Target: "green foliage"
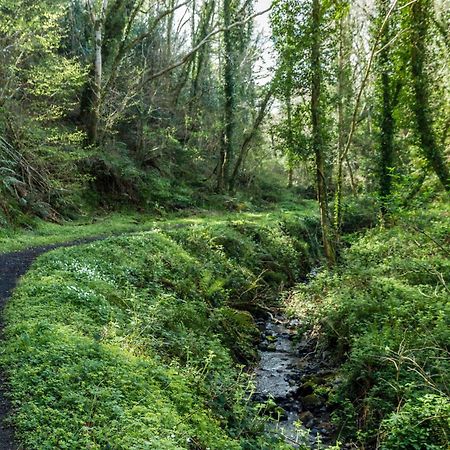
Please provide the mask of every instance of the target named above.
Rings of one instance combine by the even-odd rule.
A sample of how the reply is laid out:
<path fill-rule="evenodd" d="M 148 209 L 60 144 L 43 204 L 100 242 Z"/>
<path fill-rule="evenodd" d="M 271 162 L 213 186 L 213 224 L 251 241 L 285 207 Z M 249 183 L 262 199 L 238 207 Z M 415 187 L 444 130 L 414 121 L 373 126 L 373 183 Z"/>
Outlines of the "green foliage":
<path fill-rule="evenodd" d="M 176 213 L 166 211 L 162 205 L 158 206 L 158 215 L 147 215 L 124 209 L 121 213 L 99 214 L 93 214 L 92 210 L 77 215 L 77 220 L 66 220 L 62 224 L 49 223 L 35 218 L 32 222 L 28 216 L 29 229 L 0 228 L 0 252 L 7 252 L 19 250 L 33 246 L 63 242 L 88 237 L 154 229 L 156 227 L 169 227 L 194 224 L 219 224 L 229 220 L 246 220 L 254 223 L 267 224 L 281 220 L 283 223 L 287 221 L 303 231 L 301 235 L 309 244 L 305 244 L 299 240 L 298 244 L 316 251 L 318 243 L 314 241 L 315 225 L 318 221 L 315 217 L 315 206 L 312 201 L 301 203 L 286 203 L 285 208 L 256 212 L 219 212 L 214 209 L 208 210 L 182 210 Z M 212 205 L 217 207 L 224 202 L 221 197 L 220 202 L 214 198 Z M 295 232 L 290 235 L 295 236 Z"/>
<path fill-rule="evenodd" d="M 307 327 L 317 326 L 321 331 L 323 343 L 342 364 L 342 383 L 334 398 L 339 405 L 338 418 L 345 432 L 354 437 L 359 435 L 359 445 L 366 445 L 378 439 L 383 449 L 412 448 L 447 448 L 449 431 L 448 413 L 449 395 L 448 389 L 450 362 L 448 358 L 449 324 L 448 284 L 450 277 L 450 266 L 448 256 L 448 239 L 449 217 L 442 209 L 434 208 L 420 213 L 401 216 L 398 226 L 384 230 L 374 229 L 357 239 L 343 255 L 343 266 L 333 271 L 322 271 L 306 285 L 300 286 L 290 305 L 291 311 L 302 318 Z"/>
<path fill-rule="evenodd" d="M 166 232 L 156 230 L 112 238 L 89 245 L 53 251 L 42 256 L 22 281 L 7 308 L 6 344 L 1 353 L 1 364 L 9 374 L 12 400 L 16 413 L 12 418 L 22 444 L 29 449 L 61 448 L 174 449 L 210 448 L 215 449 L 282 449 L 286 446 L 264 432 L 264 423 L 258 416 L 259 407 L 249 402 L 252 381 L 235 362 L 255 359 L 255 344 L 260 335 L 250 314 L 234 307 L 244 298 L 255 303 L 262 292 L 269 299 L 269 290 L 276 293 L 277 285 L 261 278 L 260 274 L 279 257 L 279 271 L 296 271 L 299 261 L 292 238 L 272 219 L 267 218 L 267 225 L 246 225 L 236 221 L 192 227 L 178 226 L 167 227 Z"/>
<path fill-rule="evenodd" d="M 79 90 L 85 80 L 86 73 L 79 61 L 71 55 L 62 54 L 59 50 L 65 31 L 61 27 L 61 21 L 67 10 L 67 3 L 60 1 L 46 1 L 30 3 L 25 1 L 12 2 L 8 0 L 2 0 L 0 8 L 1 37 L 0 45 L 4 50 L 0 57 L 1 69 L 0 74 L 2 82 L 0 120 L 0 133 L 4 142 L 0 149 L 0 160 L 6 152 L 16 179 L 13 196 L 6 197 L 4 210 L 10 210 L 9 224 L 21 223 L 17 210 L 30 216 L 35 215 L 51 220 L 57 219 L 56 209 L 61 212 L 71 197 L 70 190 L 77 191 L 85 180 L 77 165 L 87 152 L 80 148 L 84 133 L 66 118 L 77 105 Z"/>
<path fill-rule="evenodd" d="M 429 393 L 417 398 L 410 399 L 406 403 L 399 411 L 392 414 L 382 422 L 382 426 L 383 444 L 380 449 L 398 450 L 396 449 L 413 449 L 436 450 L 448 447 L 448 432 L 450 425 L 450 402 L 448 397 Z"/>

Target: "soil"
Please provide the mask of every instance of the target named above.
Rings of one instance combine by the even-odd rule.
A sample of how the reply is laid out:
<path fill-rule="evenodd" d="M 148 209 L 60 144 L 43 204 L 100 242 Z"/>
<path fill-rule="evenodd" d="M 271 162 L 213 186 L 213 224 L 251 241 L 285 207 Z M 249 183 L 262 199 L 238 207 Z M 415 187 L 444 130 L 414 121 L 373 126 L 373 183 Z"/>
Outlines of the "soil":
<path fill-rule="evenodd" d="M 88 238 L 69 242 L 36 247 L 17 252 L 4 254 L 0 254 L 0 346 L 3 339 L 3 330 L 4 326 L 3 315 L 3 310 L 15 287 L 20 277 L 26 273 L 35 259 L 40 255 L 54 249 L 61 247 L 70 247 L 102 239 L 102 236 Z M 7 386 L 6 375 L 0 371 L 0 450 L 17 450 L 21 448 L 15 441 L 13 428 L 8 424 L 6 420 L 11 411 L 11 406 L 6 398 Z"/>

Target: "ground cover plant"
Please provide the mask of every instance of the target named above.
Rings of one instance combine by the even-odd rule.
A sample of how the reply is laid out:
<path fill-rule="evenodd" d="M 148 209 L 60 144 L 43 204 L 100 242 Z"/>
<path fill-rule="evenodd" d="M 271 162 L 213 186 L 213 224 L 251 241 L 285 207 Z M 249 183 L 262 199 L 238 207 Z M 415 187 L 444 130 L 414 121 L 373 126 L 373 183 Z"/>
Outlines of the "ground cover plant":
<path fill-rule="evenodd" d="M 450 219 L 445 205 L 425 208 L 422 212 L 403 214 L 391 228 L 373 229 L 354 239 L 351 247 L 344 252 L 342 265 L 333 270 L 323 270 L 307 284 L 299 286 L 289 305 L 292 314 L 301 317 L 305 328 L 318 330 L 323 345 L 341 366 L 339 373 L 340 383 L 334 398 L 337 408 L 336 418 L 342 428 L 342 433 L 353 440 L 359 448 L 402 449 L 448 449 L 450 430 L 450 409 L 449 386 L 450 360 L 449 356 L 450 324 L 449 282 L 450 278 L 449 239 Z"/>
<path fill-rule="evenodd" d="M 16 450 L 12 428 L 2 419 L 10 414 L 25 448 L 106 448 L 273 449 L 282 445 L 268 436 L 248 399 L 249 381 L 240 364 L 251 370 L 257 354 L 255 319 L 267 332 L 260 345 L 261 352 L 284 348 L 271 332 L 271 321 L 289 322 L 286 343 L 301 322 L 291 353 L 302 361 L 292 375 L 278 366 L 278 376 L 289 385 L 284 398 L 274 392 L 272 415 L 298 412 L 313 435 L 316 429 L 328 443 L 334 439 L 329 413 L 334 401 L 341 437 L 362 450 L 448 448 L 448 378 L 450 131 L 450 9 L 448 0 L 38 0 L 0 0 L 0 360 L 10 374 L 13 411 L 3 397 L 9 386 L 0 370 L 0 449 Z M 89 241 L 94 245 L 57 251 L 41 258 L 19 286 L 4 317 L 4 308 L 19 277 L 26 273 L 36 256 L 63 244 L 67 247 Z M 283 291 L 292 320 L 288 319 L 276 293 Z"/>
<path fill-rule="evenodd" d="M 121 212 L 105 213 L 86 213 L 73 220 L 66 219 L 60 223 L 48 222 L 38 219 L 34 219 L 29 223 L 29 227 L 0 228 L 0 253 L 22 250 L 34 246 L 51 244 L 95 236 L 105 236 L 129 232 L 134 232 L 148 230 L 158 227 L 168 227 L 181 224 L 187 224 L 216 223 L 233 219 L 260 223 L 276 221 L 278 213 L 283 213 L 285 218 L 303 216 L 307 221 L 306 217 L 315 216 L 315 205 L 313 201 L 307 200 L 292 202 L 292 195 L 288 193 L 286 202 L 277 205 L 269 204 L 261 206 L 246 205 L 238 208 L 233 207 L 240 204 L 235 200 L 228 198 L 230 207 L 228 211 L 223 209 L 223 202 L 221 205 L 212 203 L 207 209 L 194 208 L 177 212 L 163 211 L 145 214 L 136 212 L 128 209 Z"/>
<path fill-rule="evenodd" d="M 282 449 L 286 445 L 264 432 L 263 422 L 258 416 L 258 406 L 250 402 L 251 381 L 240 365 L 254 360 L 254 345 L 260 335 L 252 317 L 245 309 L 271 299 L 280 286 L 280 279 L 289 284 L 289 276 L 298 277 L 309 269 L 304 262 L 314 245 L 293 237 L 286 231 L 287 227 L 301 229 L 313 235 L 319 227 L 317 222 L 279 213 L 276 220 L 257 224 L 231 220 L 227 222 L 173 227 L 167 231 L 157 230 L 110 238 L 104 241 L 63 250 L 57 250 L 41 256 L 19 285 L 6 310 L 6 342 L 1 354 L 1 363 L 9 375 L 14 413 L 12 418 L 20 440 L 26 449 L 74 448 L 113 449 Z"/>

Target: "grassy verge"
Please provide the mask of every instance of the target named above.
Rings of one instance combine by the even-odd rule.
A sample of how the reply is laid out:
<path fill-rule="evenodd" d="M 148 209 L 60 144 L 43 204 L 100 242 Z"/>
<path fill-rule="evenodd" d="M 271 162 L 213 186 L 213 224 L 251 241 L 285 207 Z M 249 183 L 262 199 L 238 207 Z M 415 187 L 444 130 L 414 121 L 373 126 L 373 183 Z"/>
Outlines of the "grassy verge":
<path fill-rule="evenodd" d="M 353 440 L 357 448 L 404 449 L 447 449 L 449 444 L 450 422 L 449 374 L 450 312 L 449 296 L 450 266 L 449 215 L 445 207 L 405 216 L 389 229 L 374 229 L 357 239 L 345 253 L 343 264 L 334 271 L 323 271 L 307 285 L 299 286 L 289 305 L 291 313 L 301 318 L 306 329 L 320 330 L 322 345 L 342 364 L 340 372 L 341 383 L 334 396 L 338 409 L 337 417 L 343 432 Z"/>
<path fill-rule="evenodd" d="M 191 225 L 205 223 L 221 223 L 231 220 L 245 220 L 264 224 L 276 220 L 277 214 L 291 215 L 307 217 L 316 215 L 316 204 L 311 201 L 303 201 L 294 206 L 290 204 L 288 212 L 280 207 L 276 210 L 253 212 L 232 212 L 226 213 L 222 211 L 206 210 L 188 210 L 177 214 L 173 213 L 160 216 L 132 213 L 118 213 L 102 216 L 93 217 L 88 220 L 67 221 L 61 224 L 50 223 L 35 219 L 32 229 L 26 230 L 22 229 L 0 228 L 0 253 L 16 251 L 34 246 L 51 244 L 73 240 L 91 236 L 108 235 L 149 230 L 158 227 L 171 226 L 175 224 L 184 224 Z"/>
<path fill-rule="evenodd" d="M 143 232 L 67 249 L 60 249 L 43 255 L 21 281 L 6 311 L 6 343 L 1 352 L 1 363 L 9 376 L 15 413 L 12 418 L 22 445 L 28 449 L 152 449 L 156 450 L 203 449 L 283 449 L 286 445 L 264 432 L 258 408 L 249 401 L 251 381 L 239 364 L 254 360 L 255 344 L 259 334 L 248 311 L 264 300 L 272 301 L 281 283 L 288 284 L 309 270 L 308 261 L 316 258 L 315 240 L 318 230 L 317 220 L 299 217 L 294 214 L 272 214 L 237 219 L 214 217 L 188 227 L 171 226 L 166 229 Z"/>

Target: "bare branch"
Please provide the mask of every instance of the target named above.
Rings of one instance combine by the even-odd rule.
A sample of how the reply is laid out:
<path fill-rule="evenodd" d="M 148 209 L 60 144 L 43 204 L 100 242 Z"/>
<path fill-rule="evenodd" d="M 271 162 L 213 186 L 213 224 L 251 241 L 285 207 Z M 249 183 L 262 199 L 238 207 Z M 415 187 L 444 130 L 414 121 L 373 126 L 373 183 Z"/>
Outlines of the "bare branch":
<path fill-rule="evenodd" d="M 348 152 L 352 142 L 354 133 L 356 129 L 357 122 L 357 118 L 362 97 L 364 91 L 369 77 L 374 59 L 375 58 L 378 45 L 387 24 L 396 7 L 398 0 L 394 0 L 386 16 L 383 21 L 382 25 L 378 31 L 375 41 L 372 48 L 369 60 L 360 88 L 358 92 L 356 101 L 352 117 L 351 126 L 347 141 L 345 146 L 342 152 L 339 156 L 339 164 L 343 161 Z"/>
<path fill-rule="evenodd" d="M 146 32 L 141 34 L 127 44 L 126 39 L 130 34 L 132 25 L 139 10 L 143 3 L 143 1 L 139 2 L 139 3 L 131 15 L 127 25 L 124 38 L 121 43 L 112 65 L 111 71 L 107 81 L 101 90 L 106 93 L 115 79 L 120 62 L 126 53 L 148 37 L 153 33 L 158 23 L 170 14 L 175 12 L 178 9 L 188 4 L 192 0 L 187 0 L 182 3 L 172 8 L 163 11 L 153 22 L 150 29 Z"/>
<path fill-rule="evenodd" d="M 268 12 L 272 9 L 272 6 L 264 10 L 251 15 L 244 19 L 233 23 L 228 27 L 223 27 L 217 28 L 209 33 L 206 37 L 195 46 L 178 61 L 155 73 L 146 78 L 142 85 L 147 83 L 175 69 L 189 61 L 190 57 L 211 40 L 212 37 L 222 32 L 227 31 L 238 26 L 244 25 L 256 17 L 264 14 Z"/>
<path fill-rule="evenodd" d="M 149 31 L 141 34 L 134 39 L 127 45 L 126 45 L 124 49 L 124 53 L 125 53 L 133 48 L 152 34 L 159 22 L 160 22 L 166 17 L 182 7 L 185 6 L 191 2 L 191 0 L 187 0 L 172 8 L 165 10 L 161 13 L 158 16 L 153 22 Z"/>

